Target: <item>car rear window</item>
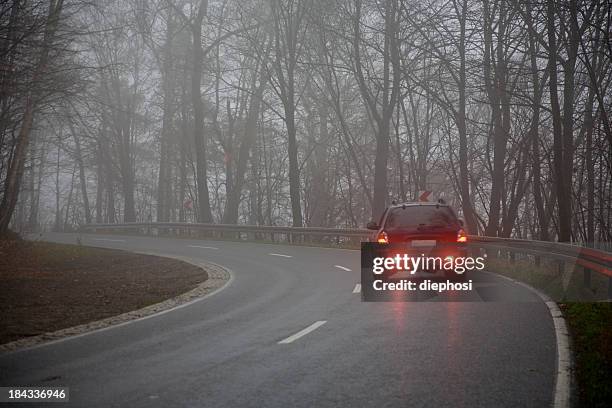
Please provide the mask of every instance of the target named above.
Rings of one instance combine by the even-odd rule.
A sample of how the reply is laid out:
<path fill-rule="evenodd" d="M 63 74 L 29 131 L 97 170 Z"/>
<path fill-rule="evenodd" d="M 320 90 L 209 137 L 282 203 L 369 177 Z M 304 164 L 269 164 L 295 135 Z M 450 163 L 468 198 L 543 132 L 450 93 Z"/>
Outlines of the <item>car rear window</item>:
<path fill-rule="evenodd" d="M 385 229 L 410 228 L 415 228 L 421 226 L 454 226 L 458 225 L 458 221 L 452 210 L 448 207 L 444 206 L 407 206 L 390 209 L 385 224 Z"/>

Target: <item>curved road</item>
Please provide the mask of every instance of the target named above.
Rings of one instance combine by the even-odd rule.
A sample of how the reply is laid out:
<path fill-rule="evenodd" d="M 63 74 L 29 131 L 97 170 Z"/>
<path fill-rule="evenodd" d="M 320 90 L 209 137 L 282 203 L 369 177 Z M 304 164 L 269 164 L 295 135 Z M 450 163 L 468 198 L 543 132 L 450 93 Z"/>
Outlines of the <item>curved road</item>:
<path fill-rule="evenodd" d="M 355 289 L 359 279 L 360 258 L 358 251 L 262 244 L 123 236 L 82 235 L 82 244 L 171 255 L 214 262 L 230 269 L 235 278 L 218 293 L 186 307 L 148 319 L 43 346 L 0 355 L 0 386 L 69 386 L 72 407 L 336 407 L 476 406 L 499 407 L 541 407 L 552 406 L 556 367 L 556 343 L 553 323 L 547 306 L 528 289 L 484 272 L 471 275 L 482 291 L 495 290 L 527 301 L 515 302 L 427 302 L 365 303 Z M 74 244 L 76 234 L 48 234 L 45 239 Z"/>

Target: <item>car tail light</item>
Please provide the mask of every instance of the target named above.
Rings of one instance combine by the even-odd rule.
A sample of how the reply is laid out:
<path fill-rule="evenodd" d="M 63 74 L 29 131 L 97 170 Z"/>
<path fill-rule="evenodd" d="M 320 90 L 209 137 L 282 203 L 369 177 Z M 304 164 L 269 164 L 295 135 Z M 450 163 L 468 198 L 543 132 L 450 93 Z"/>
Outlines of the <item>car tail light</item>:
<path fill-rule="evenodd" d="M 377 237 L 377 243 L 387 244 L 389 242 L 387 233 L 383 231 L 379 233 Z"/>
<path fill-rule="evenodd" d="M 462 243 L 466 243 L 467 241 L 467 235 L 463 229 L 460 229 L 457 234 L 457 242 Z"/>

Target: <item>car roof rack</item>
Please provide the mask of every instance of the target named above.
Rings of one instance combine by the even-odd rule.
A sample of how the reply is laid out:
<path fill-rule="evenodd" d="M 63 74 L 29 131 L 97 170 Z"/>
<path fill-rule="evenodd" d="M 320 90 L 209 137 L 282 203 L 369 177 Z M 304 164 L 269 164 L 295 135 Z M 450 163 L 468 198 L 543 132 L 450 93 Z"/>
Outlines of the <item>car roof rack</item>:
<path fill-rule="evenodd" d="M 400 207 L 404 208 L 408 206 L 417 206 L 421 205 L 428 206 L 447 206 L 447 204 L 445 200 L 441 199 L 438 199 L 440 200 L 428 202 L 430 201 L 414 201 L 398 202 L 395 200 L 392 201 L 390 207 Z"/>

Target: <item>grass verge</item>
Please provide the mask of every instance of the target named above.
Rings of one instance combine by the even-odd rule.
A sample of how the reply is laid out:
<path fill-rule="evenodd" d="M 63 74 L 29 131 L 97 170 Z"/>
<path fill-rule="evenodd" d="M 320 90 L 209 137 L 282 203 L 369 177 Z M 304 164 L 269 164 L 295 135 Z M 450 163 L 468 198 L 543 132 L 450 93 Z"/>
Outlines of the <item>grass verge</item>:
<path fill-rule="evenodd" d="M 603 277 L 593 274 L 591 288 L 584 288 L 582 269 L 569 270 L 570 274 L 563 279 L 556 264 L 543 262 L 539 267 L 528 261 L 518 260 L 513 264 L 504 259 L 488 259 L 487 266 L 492 271 L 528 284 L 542 291 L 558 302 L 568 325 L 572 341 L 572 351 L 575 363 L 574 378 L 576 382 L 577 407 L 612 407 L 612 302 L 593 302 L 606 296 L 607 282 Z M 566 299 L 583 299 L 581 303 L 564 301 Z"/>
<path fill-rule="evenodd" d="M 575 378 L 577 383 L 578 405 L 582 407 L 612 407 L 612 303 L 566 303 L 560 305 L 569 327 L 572 338 L 572 345 L 575 361 Z"/>

